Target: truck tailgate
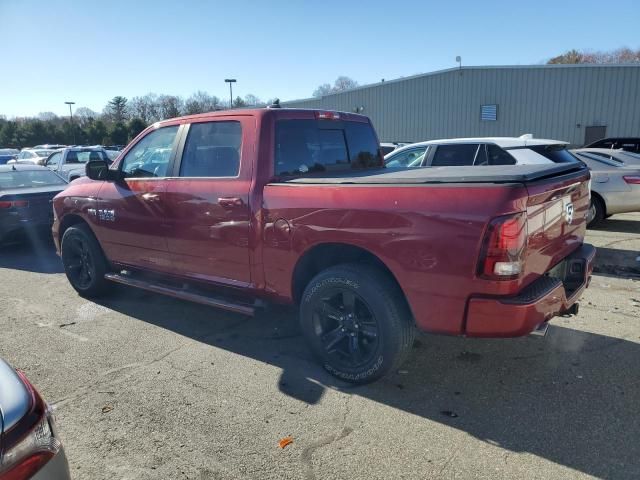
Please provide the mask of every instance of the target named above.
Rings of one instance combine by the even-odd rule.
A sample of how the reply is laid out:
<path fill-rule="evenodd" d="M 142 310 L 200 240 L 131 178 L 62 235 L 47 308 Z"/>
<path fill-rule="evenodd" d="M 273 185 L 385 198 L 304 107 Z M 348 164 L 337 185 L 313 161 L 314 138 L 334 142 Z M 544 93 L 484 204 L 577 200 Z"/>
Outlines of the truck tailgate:
<path fill-rule="evenodd" d="M 527 183 L 526 187 L 529 195 L 527 203 L 528 231 L 527 253 L 525 259 L 525 275 L 522 283 L 526 285 L 546 272 L 579 247 L 583 242 L 586 229 L 586 216 L 590 205 L 589 170 L 584 168 L 573 172 Z"/>

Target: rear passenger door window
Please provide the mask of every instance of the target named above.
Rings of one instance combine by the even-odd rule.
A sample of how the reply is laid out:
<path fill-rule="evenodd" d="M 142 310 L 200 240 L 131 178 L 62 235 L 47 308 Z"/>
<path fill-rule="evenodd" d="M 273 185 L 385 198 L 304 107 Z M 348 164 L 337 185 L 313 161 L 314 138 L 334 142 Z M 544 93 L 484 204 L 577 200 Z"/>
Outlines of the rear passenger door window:
<path fill-rule="evenodd" d="M 438 145 L 432 161 L 431 166 L 469 166 L 473 165 L 479 146 L 478 144 L 453 144 L 449 145 Z"/>
<path fill-rule="evenodd" d="M 486 145 L 487 149 L 488 165 L 516 165 L 516 160 L 510 154 L 501 148 L 496 145 L 490 144 Z"/>
<path fill-rule="evenodd" d="M 179 175 L 183 177 L 237 177 L 240 170 L 241 147 L 242 141 L 242 127 L 239 121 L 216 121 L 212 122 L 196 123 L 190 125 L 183 152 Z"/>

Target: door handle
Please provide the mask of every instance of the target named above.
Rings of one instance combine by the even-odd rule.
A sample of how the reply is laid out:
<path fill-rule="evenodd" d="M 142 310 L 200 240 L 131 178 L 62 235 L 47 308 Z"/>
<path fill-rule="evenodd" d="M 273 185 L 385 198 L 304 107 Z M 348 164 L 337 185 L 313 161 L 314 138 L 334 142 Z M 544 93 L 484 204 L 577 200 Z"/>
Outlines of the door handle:
<path fill-rule="evenodd" d="M 240 207 L 244 205 L 244 203 L 242 199 L 238 197 L 220 197 L 218 200 L 218 204 L 224 208 L 227 208 Z"/>

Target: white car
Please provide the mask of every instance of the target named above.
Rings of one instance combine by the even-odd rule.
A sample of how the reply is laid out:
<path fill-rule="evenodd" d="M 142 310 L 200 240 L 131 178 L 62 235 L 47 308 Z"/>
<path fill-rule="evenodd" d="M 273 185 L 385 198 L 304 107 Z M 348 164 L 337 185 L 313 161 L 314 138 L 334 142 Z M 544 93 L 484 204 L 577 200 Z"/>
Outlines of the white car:
<path fill-rule="evenodd" d="M 384 156 L 405 145 L 407 145 L 407 143 L 399 142 L 383 142 L 379 144 L 382 151 L 383 156 Z"/>
<path fill-rule="evenodd" d="M 546 139 L 537 139 L 528 134 L 518 137 L 492 137 L 462 138 L 434 140 L 411 144 L 397 149 L 385 156 L 385 165 L 390 168 L 417 167 L 493 165 L 515 165 L 576 162 L 576 158 L 567 150 L 568 142 Z"/>
<path fill-rule="evenodd" d="M 16 159 L 17 163 L 30 163 L 38 165 L 44 165 L 48 156 L 52 153 L 56 151 L 55 149 L 39 149 L 33 148 L 31 149 L 25 149 L 21 150 Z"/>
<path fill-rule="evenodd" d="M 591 207 L 587 219 L 590 225 L 598 224 L 613 214 L 640 211 L 640 155 L 632 152 L 599 148 L 584 148 L 571 151 L 576 156 L 588 166 L 592 174 L 591 186 L 592 192 Z"/>

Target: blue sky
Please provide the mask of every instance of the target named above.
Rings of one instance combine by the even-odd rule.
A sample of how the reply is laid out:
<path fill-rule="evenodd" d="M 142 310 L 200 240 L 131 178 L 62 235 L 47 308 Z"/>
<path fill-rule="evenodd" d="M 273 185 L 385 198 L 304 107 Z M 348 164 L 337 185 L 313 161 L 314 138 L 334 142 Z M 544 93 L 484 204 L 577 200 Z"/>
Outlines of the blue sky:
<path fill-rule="evenodd" d="M 251 93 L 264 99 L 278 97 L 283 100 L 309 97 L 320 83 L 331 83 L 339 75 L 348 75 L 363 84 L 456 66 L 455 55 L 461 55 L 465 65 L 506 65 L 539 63 L 570 48 L 604 50 L 627 46 L 640 49 L 640 10 L 636 0 L 606 2 L 545 0 L 533 2 L 493 1 L 355 0 L 287 1 L 91 0 L 0 0 L 0 63 L 0 115 L 34 115 L 43 111 L 67 114 L 66 99 L 98 111 L 115 95 L 130 97 L 153 92 L 186 96 L 199 89 L 226 99 L 229 93 L 223 78 L 237 78 L 233 96 Z"/>

